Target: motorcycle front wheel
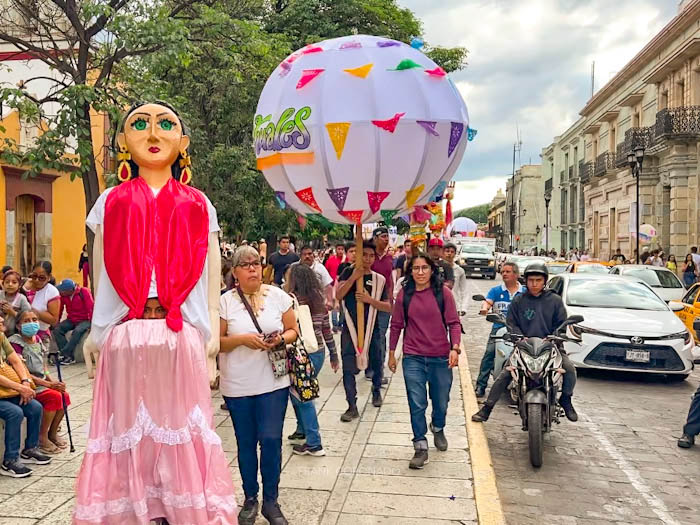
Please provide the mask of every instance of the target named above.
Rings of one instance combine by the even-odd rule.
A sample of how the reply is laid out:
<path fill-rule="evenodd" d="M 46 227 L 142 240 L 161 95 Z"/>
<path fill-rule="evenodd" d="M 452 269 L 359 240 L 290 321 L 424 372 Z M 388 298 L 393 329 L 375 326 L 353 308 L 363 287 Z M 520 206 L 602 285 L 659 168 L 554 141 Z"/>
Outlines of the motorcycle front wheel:
<path fill-rule="evenodd" d="M 529 453 L 531 464 L 537 468 L 541 467 L 543 460 L 543 426 L 542 409 L 543 405 L 535 403 L 531 403 L 527 405 L 527 417 Z"/>

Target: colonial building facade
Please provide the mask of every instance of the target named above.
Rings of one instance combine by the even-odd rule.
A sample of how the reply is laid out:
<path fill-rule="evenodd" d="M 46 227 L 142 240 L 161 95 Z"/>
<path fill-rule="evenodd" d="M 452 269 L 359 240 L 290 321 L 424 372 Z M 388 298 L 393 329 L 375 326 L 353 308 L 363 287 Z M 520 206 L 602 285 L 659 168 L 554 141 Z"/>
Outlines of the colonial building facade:
<path fill-rule="evenodd" d="M 538 245 L 538 240 L 541 233 L 540 225 L 544 223 L 544 202 L 542 196 L 542 165 L 523 165 L 507 183 L 506 190 L 503 245 L 504 249 L 512 248 L 520 251 L 529 250 Z"/>
<path fill-rule="evenodd" d="M 594 95 L 580 112 L 581 118 L 542 152 L 543 172 L 542 196 L 547 193 L 545 185 L 551 187 L 552 239 L 562 249 L 588 249 L 594 257 L 606 259 L 619 247 L 627 256 L 633 256 L 636 243 L 636 179 L 629 164 L 628 155 L 641 147 L 644 151 L 640 184 L 640 224 L 650 224 L 658 234 L 650 244 L 682 258 L 690 247 L 700 243 L 700 213 L 698 150 L 700 139 L 700 0 L 683 2 L 676 17 L 658 34 L 610 81 Z"/>
<path fill-rule="evenodd" d="M 506 220 L 506 198 L 501 189 L 499 187 L 497 194 L 492 200 L 489 211 L 487 235 L 496 239 L 497 248 L 502 249 L 510 245 L 504 241 L 504 224 Z"/>

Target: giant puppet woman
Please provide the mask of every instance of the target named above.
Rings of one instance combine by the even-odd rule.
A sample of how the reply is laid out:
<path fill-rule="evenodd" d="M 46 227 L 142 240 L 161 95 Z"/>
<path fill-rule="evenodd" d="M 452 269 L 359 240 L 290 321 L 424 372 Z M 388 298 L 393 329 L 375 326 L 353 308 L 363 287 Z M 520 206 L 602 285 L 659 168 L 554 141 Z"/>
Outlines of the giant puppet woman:
<path fill-rule="evenodd" d="M 187 149 L 190 141 L 176 112 L 164 103 L 138 105 L 128 112 L 118 132 L 120 185 L 103 192 L 86 220 L 95 235 L 94 266 L 97 288 L 91 335 L 100 352 L 86 453 L 77 483 L 77 498 L 74 514 L 74 524 L 148 524 L 152 519 L 174 524 L 233 524 L 237 523 L 232 481 L 220 440 L 213 429 L 209 377 L 218 348 L 218 336 L 211 328 L 219 325 L 220 257 L 216 211 L 203 193 L 187 185 L 192 177 Z M 165 319 L 144 319 L 146 302 L 157 298 Z"/>

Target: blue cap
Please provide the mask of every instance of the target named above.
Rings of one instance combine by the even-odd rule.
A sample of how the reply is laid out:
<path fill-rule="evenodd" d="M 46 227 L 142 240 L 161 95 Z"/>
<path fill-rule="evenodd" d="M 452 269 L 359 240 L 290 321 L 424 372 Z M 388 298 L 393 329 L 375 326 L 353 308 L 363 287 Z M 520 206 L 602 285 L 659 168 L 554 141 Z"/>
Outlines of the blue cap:
<path fill-rule="evenodd" d="M 70 279 L 65 279 L 57 285 L 57 288 L 59 292 L 70 292 L 74 291 L 76 287 L 76 283 Z"/>

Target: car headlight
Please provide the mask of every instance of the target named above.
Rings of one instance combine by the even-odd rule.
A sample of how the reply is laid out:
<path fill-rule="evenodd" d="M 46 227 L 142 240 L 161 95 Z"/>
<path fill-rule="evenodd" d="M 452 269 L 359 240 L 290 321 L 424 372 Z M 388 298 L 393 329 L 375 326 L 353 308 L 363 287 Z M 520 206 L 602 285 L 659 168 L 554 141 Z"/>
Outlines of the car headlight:
<path fill-rule="evenodd" d="M 537 357 L 533 357 L 526 353 L 522 351 L 521 355 L 529 371 L 535 373 L 540 373 L 548 361 L 550 356 L 549 352 L 545 352 Z"/>
<path fill-rule="evenodd" d="M 490 260 L 489 263 L 489 265 L 490 267 L 495 266 L 495 262 L 494 260 Z"/>
<path fill-rule="evenodd" d="M 686 330 L 684 334 L 684 344 L 687 345 L 691 344 L 693 341 L 693 337 L 689 330 Z"/>

